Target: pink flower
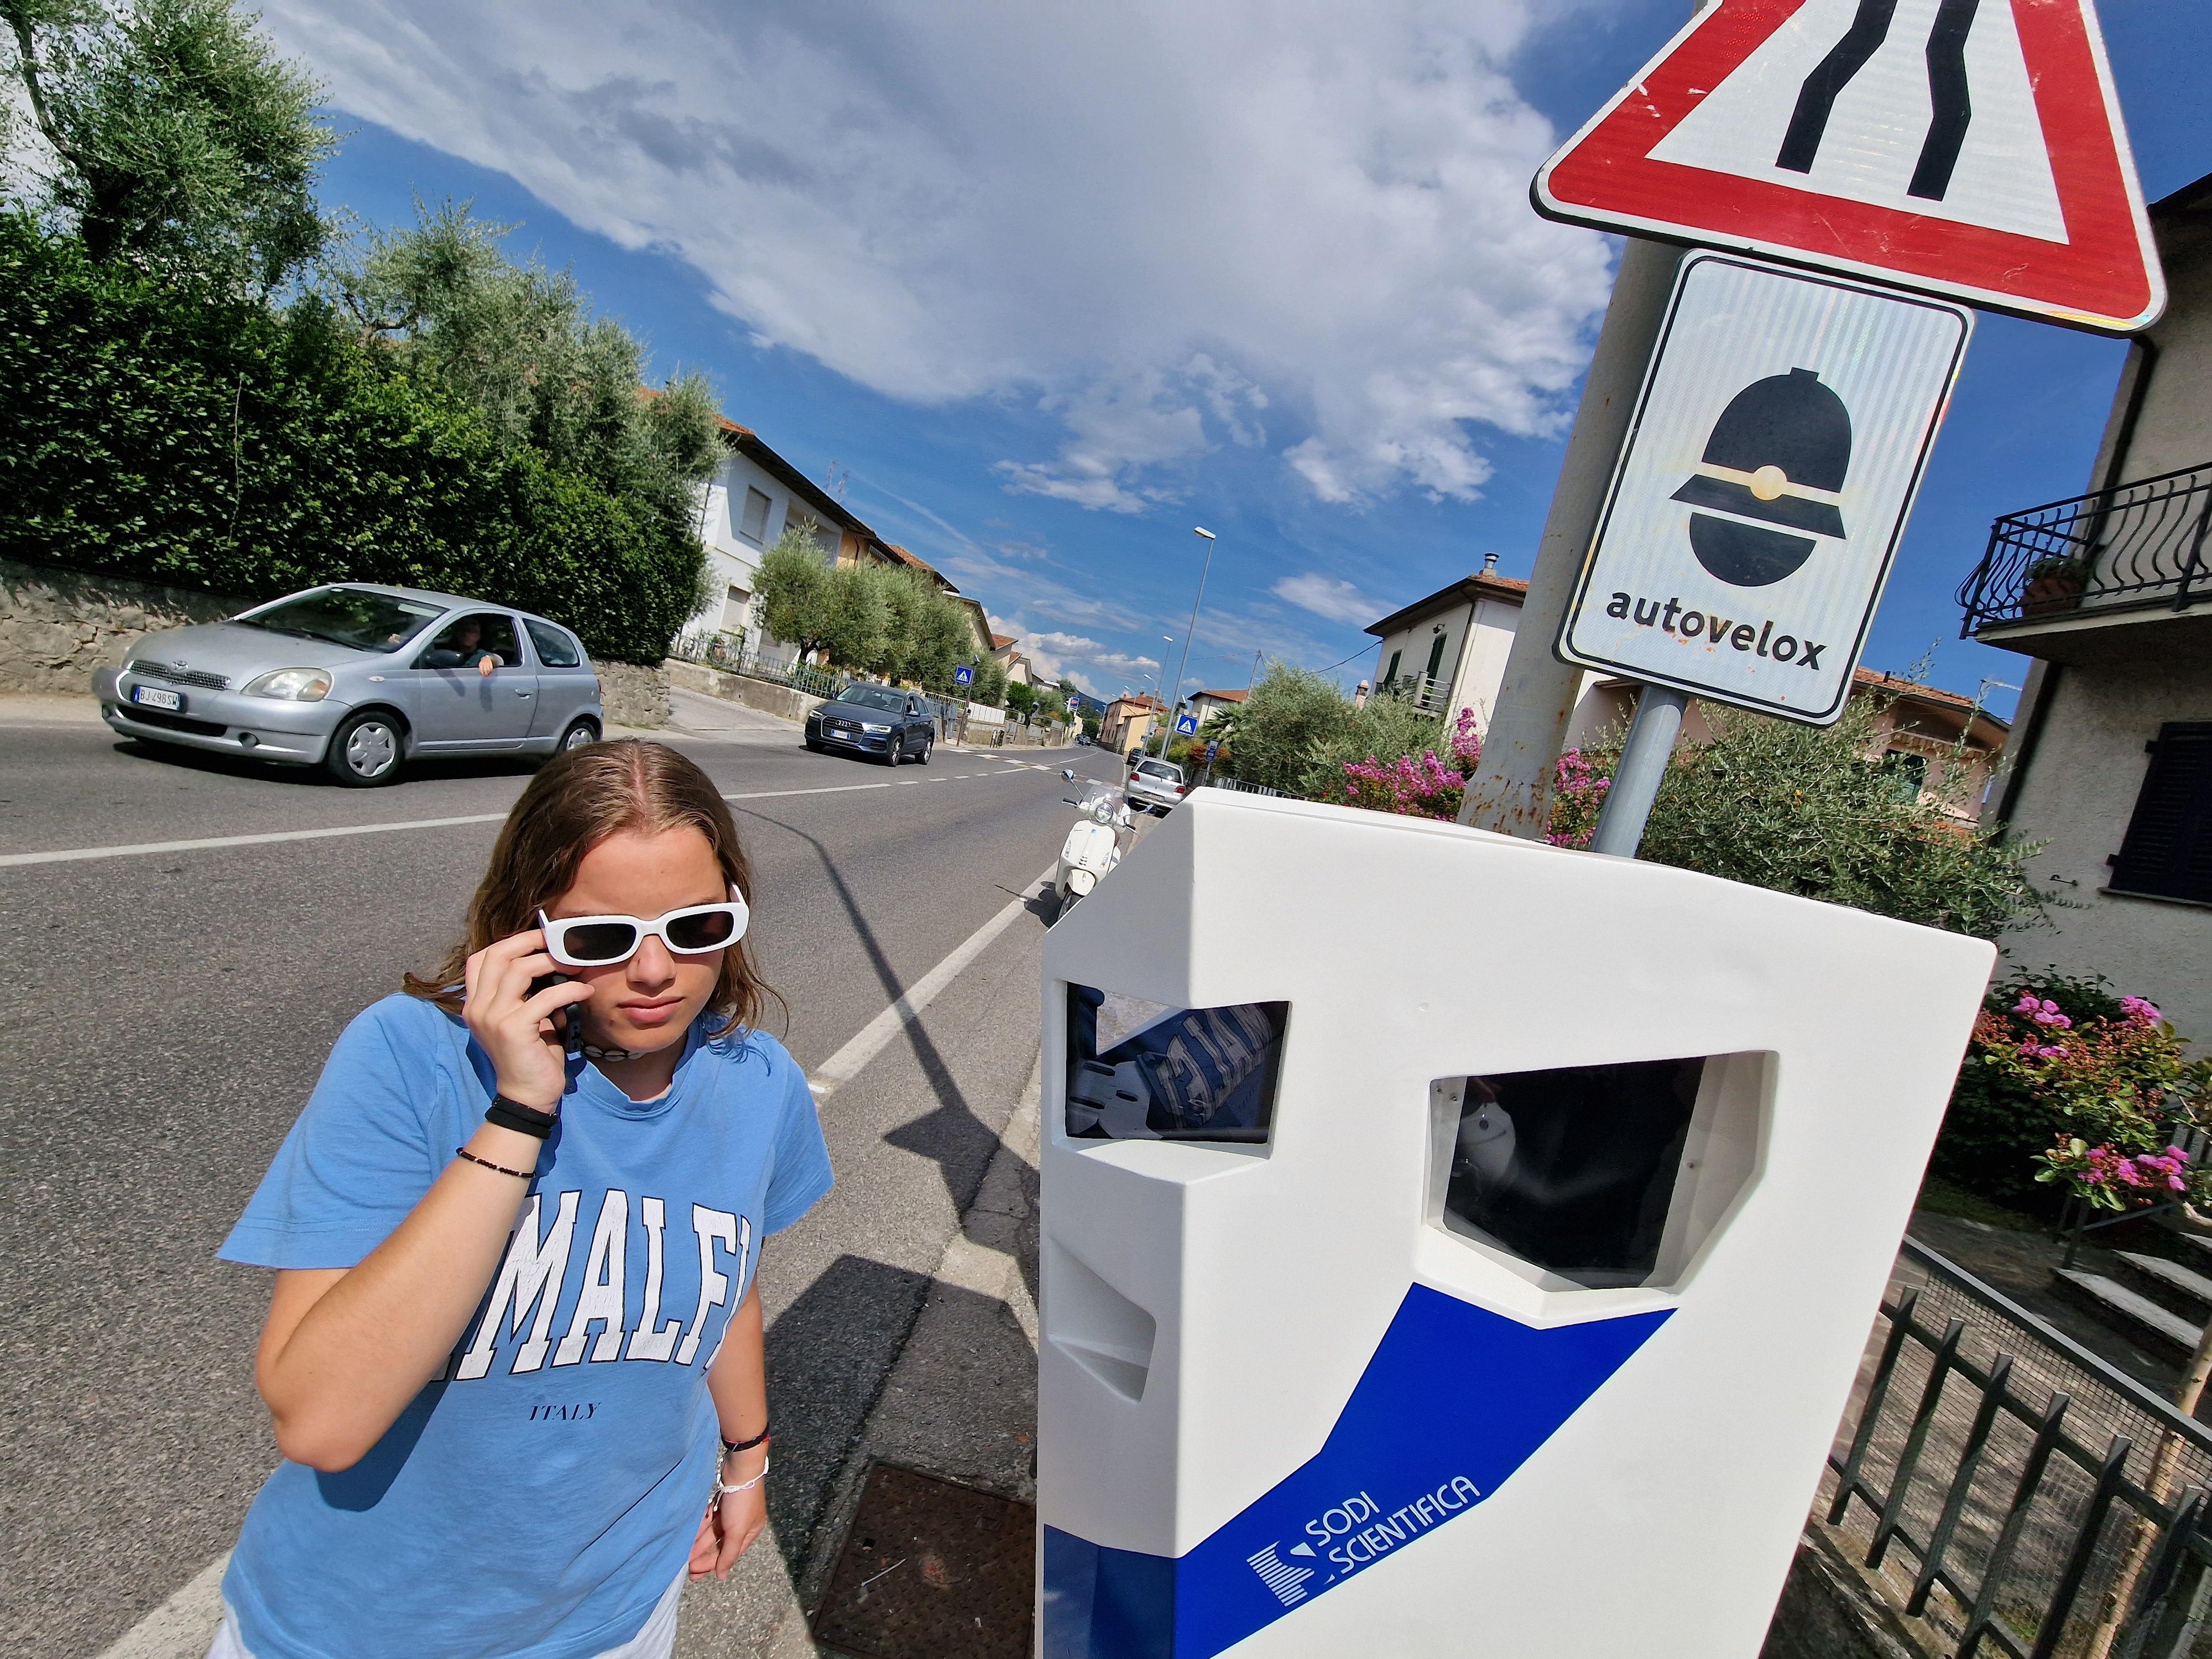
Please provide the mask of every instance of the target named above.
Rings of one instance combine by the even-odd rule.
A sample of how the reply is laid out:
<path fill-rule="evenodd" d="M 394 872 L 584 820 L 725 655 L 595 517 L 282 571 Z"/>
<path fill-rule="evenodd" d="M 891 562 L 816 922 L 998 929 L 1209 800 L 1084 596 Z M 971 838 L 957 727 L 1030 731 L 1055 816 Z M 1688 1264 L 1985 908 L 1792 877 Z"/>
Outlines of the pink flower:
<path fill-rule="evenodd" d="M 2130 1023 L 2140 1025 L 2155 1025 L 2162 1020 L 2161 1011 L 2146 1000 L 2132 996 L 2124 996 L 2119 1000 L 2124 1014 Z"/>

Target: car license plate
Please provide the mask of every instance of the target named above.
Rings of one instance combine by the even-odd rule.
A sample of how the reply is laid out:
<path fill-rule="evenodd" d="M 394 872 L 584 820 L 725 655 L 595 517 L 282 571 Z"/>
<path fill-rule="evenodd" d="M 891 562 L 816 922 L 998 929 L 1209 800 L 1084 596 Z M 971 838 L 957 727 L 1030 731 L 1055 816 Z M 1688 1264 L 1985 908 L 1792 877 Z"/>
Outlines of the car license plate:
<path fill-rule="evenodd" d="M 133 687 L 131 700 L 135 704 L 173 712 L 180 712 L 185 705 L 182 695 L 174 691 L 140 685 Z"/>

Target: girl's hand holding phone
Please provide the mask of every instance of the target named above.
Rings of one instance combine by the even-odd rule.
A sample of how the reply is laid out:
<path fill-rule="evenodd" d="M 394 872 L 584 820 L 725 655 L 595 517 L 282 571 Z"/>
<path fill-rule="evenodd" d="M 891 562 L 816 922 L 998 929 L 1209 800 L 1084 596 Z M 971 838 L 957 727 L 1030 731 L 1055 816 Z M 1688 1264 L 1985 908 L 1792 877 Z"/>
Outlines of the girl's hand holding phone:
<path fill-rule="evenodd" d="M 549 1111 L 556 1109 L 566 1085 L 565 1043 L 552 1016 L 590 1000 L 591 986 L 577 981 L 558 982 L 531 994 L 532 981 L 561 973 L 561 968 L 545 951 L 543 932 L 534 928 L 492 944 L 466 958 L 464 1020 L 495 1066 L 499 1092 L 522 1105 Z"/>

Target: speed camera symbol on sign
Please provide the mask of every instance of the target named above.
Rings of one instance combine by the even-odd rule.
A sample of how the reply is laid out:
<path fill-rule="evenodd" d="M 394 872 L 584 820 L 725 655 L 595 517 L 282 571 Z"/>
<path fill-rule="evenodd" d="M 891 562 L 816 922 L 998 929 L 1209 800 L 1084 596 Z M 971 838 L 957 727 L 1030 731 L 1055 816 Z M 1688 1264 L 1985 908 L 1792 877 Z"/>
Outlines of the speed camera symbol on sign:
<path fill-rule="evenodd" d="M 1838 278 L 1801 274 L 1735 255 L 1701 252 L 1685 259 L 1597 532 L 1556 646 L 1564 660 L 1809 723 L 1827 724 L 1840 715 L 1864 639 L 1972 328 L 1965 308 Z"/>
<path fill-rule="evenodd" d="M 1795 574 L 1814 551 L 1817 537 L 1841 540 L 1846 532 L 1838 503 L 1851 453 L 1851 422 L 1843 401 L 1809 369 L 1793 367 L 1787 374 L 1759 379 L 1735 397 L 1716 425 L 1696 472 L 1673 499 L 1707 510 L 1691 514 L 1690 542 L 1699 562 L 1716 578 L 1736 586 L 1764 586 Z"/>

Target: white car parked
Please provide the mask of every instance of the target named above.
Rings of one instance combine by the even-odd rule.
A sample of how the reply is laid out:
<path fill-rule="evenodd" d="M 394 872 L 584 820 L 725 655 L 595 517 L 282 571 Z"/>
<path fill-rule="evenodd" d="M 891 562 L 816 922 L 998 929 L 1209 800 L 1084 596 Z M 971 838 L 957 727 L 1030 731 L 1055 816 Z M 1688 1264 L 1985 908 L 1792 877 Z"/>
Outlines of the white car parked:
<path fill-rule="evenodd" d="M 1182 801 L 1187 789 L 1182 769 L 1173 763 L 1162 758 L 1141 757 L 1133 760 L 1124 793 L 1131 805 L 1164 815 Z"/>

